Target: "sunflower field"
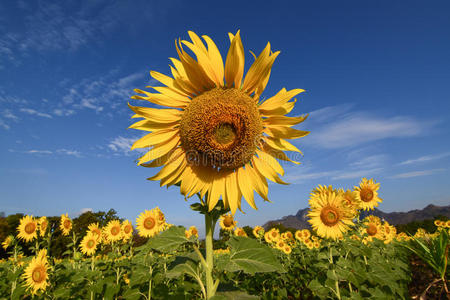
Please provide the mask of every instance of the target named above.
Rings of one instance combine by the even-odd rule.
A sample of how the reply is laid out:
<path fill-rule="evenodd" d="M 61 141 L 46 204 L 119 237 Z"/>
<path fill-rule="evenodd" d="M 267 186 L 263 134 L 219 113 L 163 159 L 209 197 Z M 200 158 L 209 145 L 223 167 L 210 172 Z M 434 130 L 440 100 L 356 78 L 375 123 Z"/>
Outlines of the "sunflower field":
<path fill-rule="evenodd" d="M 237 223 L 221 202 L 211 213 L 222 229 L 221 239 L 214 240 L 213 251 L 214 268 L 212 274 L 216 290 L 211 299 L 409 299 L 408 286 L 411 280 L 410 256 L 416 255 L 426 262 L 435 273 L 434 284 L 446 290 L 450 221 L 435 220 L 436 230 L 433 234 L 420 229 L 412 236 L 405 233 L 397 233 L 396 228 L 372 215 L 360 219 L 358 210 L 347 220 L 346 203 L 357 203 L 361 188 L 374 181 L 364 180 L 352 191 L 337 190 L 330 187 L 319 186 L 311 192 L 309 216 L 312 230 L 307 229 L 281 232 L 275 228 L 267 230 L 257 225 L 249 235 Z M 46 217 L 36 218 L 25 215 L 20 221 L 16 236 L 9 236 L 1 243 L 9 257 L 0 261 L 0 299 L 207 299 L 205 264 L 206 249 L 205 240 L 199 239 L 196 227 L 185 228 L 167 223 L 165 215 L 157 207 L 138 215 L 135 228 L 130 220 L 111 220 L 102 228 L 96 223 L 90 224 L 83 236 L 77 236 L 72 229 L 73 221 L 66 215 L 62 215 L 57 228 L 51 229 Z M 65 245 L 66 250 L 60 259 L 49 253 L 52 236 L 57 233 L 67 236 L 71 242 Z M 33 251 L 35 255 L 25 256 L 20 242 L 24 242 Z M 199 202 L 190 207 L 202 213 L 208 211 Z M 146 238 L 142 246 L 135 246 L 137 238 Z"/>

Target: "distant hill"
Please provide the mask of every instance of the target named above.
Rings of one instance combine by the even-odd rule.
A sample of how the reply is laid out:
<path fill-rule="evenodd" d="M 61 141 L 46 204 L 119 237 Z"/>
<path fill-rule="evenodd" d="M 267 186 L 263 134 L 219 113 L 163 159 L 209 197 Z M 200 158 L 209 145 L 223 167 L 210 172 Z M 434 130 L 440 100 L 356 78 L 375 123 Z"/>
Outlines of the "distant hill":
<path fill-rule="evenodd" d="M 375 215 L 385 220 L 394 225 L 405 224 L 415 221 L 420 221 L 428 219 L 432 219 L 438 216 L 445 216 L 450 218 L 450 206 L 437 206 L 431 204 L 422 209 L 418 209 L 405 212 L 396 212 L 386 213 L 376 208 L 372 211 L 362 213 L 362 217 L 369 215 Z M 282 224 L 283 226 L 297 229 L 310 228 L 310 224 L 307 222 L 308 218 L 307 216 L 308 208 L 301 209 L 294 215 L 289 215 L 277 220 L 271 220 L 265 223 L 262 227 L 266 228 L 276 224 Z"/>

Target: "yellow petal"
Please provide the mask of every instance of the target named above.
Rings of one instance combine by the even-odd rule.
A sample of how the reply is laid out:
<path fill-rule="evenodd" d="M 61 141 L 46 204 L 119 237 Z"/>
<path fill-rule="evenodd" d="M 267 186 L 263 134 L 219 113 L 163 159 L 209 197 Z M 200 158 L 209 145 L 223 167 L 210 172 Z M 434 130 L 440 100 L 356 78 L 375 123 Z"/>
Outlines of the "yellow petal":
<path fill-rule="evenodd" d="M 265 140 L 268 145 L 273 148 L 276 149 L 284 151 L 293 151 L 297 152 L 302 153 L 299 149 L 290 143 L 283 139 L 274 138 L 270 137 L 264 137 Z"/>
<path fill-rule="evenodd" d="M 147 120 L 144 119 L 135 123 L 128 127 L 128 128 L 146 131 L 152 131 L 164 129 L 168 129 L 173 128 L 179 124 L 179 122 L 168 123 L 164 123 L 154 122 Z"/>
<path fill-rule="evenodd" d="M 295 164 L 299 164 L 301 163 L 290 159 L 283 151 L 270 147 L 266 142 L 263 146 L 264 153 L 265 152 L 266 152 L 270 155 L 284 161 L 288 161 L 293 163 Z"/>
<path fill-rule="evenodd" d="M 177 134 L 180 133 L 178 129 L 173 130 L 171 129 L 165 129 L 163 130 L 155 131 L 146 135 L 134 142 L 134 143 L 131 148 L 131 150 L 138 148 L 143 148 L 152 146 L 156 144 L 163 143 L 171 139 Z"/>
<path fill-rule="evenodd" d="M 168 185 L 166 186 L 168 187 L 177 183 L 181 181 L 179 180 L 182 180 L 183 176 L 187 163 L 185 159 L 183 159 L 181 164 L 173 173 L 168 176 L 164 178 L 160 181 L 160 186 Z"/>
<path fill-rule="evenodd" d="M 224 193 L 225 177 L 224 177 L 222 172 L 217 172 L 217 176 L 215 180 L 211 183 L 211 188 L 208 193 L 208 201 L 207 199 L 208 205 L 208 210 L 210 211 L 215 207 L 219 200 L 221 195 Z"/>
<path fill-rule="evenodd" d="M 240 202 L 240 197 L 238 200 L 238 189 L 236 173 L 234 172 L 230 172 L 230 173 L 226 178 L 226 189 L 225 189 L 228 202 L 231 212 L 234 215 L 236 211 L 238 206 L 238 202 Z"/>
<path fill-rule="evenodd" d="M 160 167 L 167 164 L 167 163 L 172 161 L 176 158 L 178 158 L 181 154 L 185 153 L 184 152 L 181 147 L 177 148 L 176 148 L 158 159 L 154 160 L 150 163 L 146 164 L 141 164 L 141 166 L 151 168 Z"/>
<path fill-rule="evenodd" d="M 283 89 L 279 91 L 276 95 L 270 98 L 265 101 L 259 106 L 259 110 L 263 111 L 268 111 L 279 108 L 279 107 L 283 105 L 295 96 L 305 91 L 302 89 L 295 89 L 288 91 L 284 88 Z"/>
<path fill-rule="evenodd" d="M 192 95 L 189 90 L 185 90 L 181 85 L 179 85 L 175 79 L 158 72 L 154 71 L 150 71 L 150 75 L 156 80 L 165 85 L 169 88 L 178 93 L 184 96 L 191 97 Z"/>
<path fill-rule="evenodd" d="M 208 46 L 208 55 L 210 59 L 213 66 L 213 68 L 219 81 L 220 86 L 223 86 L 224 70 L 224 66 L 222 57 L 216 45 L 213 41 L 212 39 L 205 35 L 202 36 L 206 42 Z"/>
<path fill-rule="evenodd" d="M 150 180 L 154 180 L 154 181 L 163 179 L 165 178 L 178 169 L 182 164 L 183 160 L 183 156 L 181 155 L 175 156 L 172 154 L 170 159 L 168 160 L 166 164 L 157 174 L 152 177 L 148 178 Z"/>
<path fill-rule="evenodd" d="M 244 50 L 240 35 L 239 29 L 235 36 L 230 33 L 229 35 L 231 44 L 228 52 L 225 64 L 225 79 L 227 87 L 232 87 L 234 83 L 234 88 L 240 89 L 243 76 L 244 72 L 245 58 Z"/>
<path fill-rule="evenodd" d="M 174 109 L 161 109 L 146 107 L 142 107 L 132 106 L 128 104 L 131 110 L 147 119 L 153 121 L 153 122 L 170 123 L 178 121 L 180 121 L 181 117 L 183 113 L 182 111 Z"/>
<path fill-rule="evenodd" d="M 180 95 L 172 91 L 172 96 L 165 94 L 159 94 L 151 93 L 139 89 L 135 89 L 135 93 L 145 94 L 145 96 L 137 95 L 132 96 L 131 99 L 141 100 L 145 100 L 158 105 L 179 108 L 185 108 L 190 103 L 190 99 Z M 170 89 L 166 87 L 156 87 L 153 89 L 162 90 L 167 89 L 169 93 Z"/>
<path fill-rule="evenodd" d="M 269 126 L 264 129 L 264 133 L 266 133 L 270 136 L 274 138 L 293 139 L 303 137 L 309 134 L 311 132 L 307 131 L 304 131 L 298 130 L 285 126 Z"/>
<path fill-rule="evenodd" d="M 270 154 L 257 149 L 256 152 L 261 160 L 262 160 L 273 168 L 276 172 L 282 176 L 284 175 L 284 170 L 277 160 L 271 155 Z"/>
<path fill-rule="evenodd" d="M 274 182 L 281 184 L 287 184 L 287 183 L 280 179 L 273 168 L 258 157 L 254 157 L 252 158 L 252 162 L 254 165 L 256 170 L 263 176 Z"/>
<path fill-rule="evenodd" d="M 304 121 L 309 116 L 307 115 L 303 115 L 299 117 L 274 116 L 266 119 L 263 119 L 263 122 L 264 126 L 268 127 L 272 125 L 276 125 L 291 126 L 298 124 Z"/>
<path fill-rule="evenodd" d="M 251 180 L 252 184 L 255 189 L 255 190 L 265 201 L 270 202 L 267 196 L 268 194 L 268 187 L 267 182 L 264 176 L 263 176 L 252 167 L 248 164 L 247 163 L 246 168 L 246 169 L 249 180 Z"/>
<path fill-rule="evenodd" d="M 242 194 L 247 202 L 252 208 L 257 209 L 255 204 L 253 190 L 253 185 L 251 185 L 252 180 L 248 180 L 251 175 L 247 174 L 247 170 L 248 169 L 240 167 L 242 168 L 237 169 L 238 181 L 239 187 Z"/>
<path fill-rule="evenodd" d="M 180 141 L 180 137 L 176 134 L 172 139 L 164 143 L 155 145 L 151 150 L 138 159 L 138 165 L 142 165 L 141 164 L 161 157 L 166 154 L 177 146 Z"/>

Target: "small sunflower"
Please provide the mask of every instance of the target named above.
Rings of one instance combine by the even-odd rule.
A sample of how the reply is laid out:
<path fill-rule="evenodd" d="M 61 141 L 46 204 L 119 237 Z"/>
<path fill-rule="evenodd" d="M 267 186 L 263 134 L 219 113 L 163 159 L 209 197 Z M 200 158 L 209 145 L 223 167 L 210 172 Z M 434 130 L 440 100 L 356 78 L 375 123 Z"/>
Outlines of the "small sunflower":
<path fill-rule="evenodd" d="M 278 229 L 274 228 L 273 228 L 268 231 L 270 238 L 271 242 L 274 243 L 278 242 L 278 241 L 280 238 L 280 234 Z"/>
<path fill-rule="evenodd" d="M 9 235 L 9 237 L 8 235 L 2 243 L 2 246 L 5 251 L 11 246 L 14 240 L 14 236 L 13 235 Z"/>
<path fill-rule="evenodd" d="M 72 228 L 72 220 L 68 217 L 67 213 L 62 215 L 61 214 L 60 227 L 61 231 L 62 229 L 62 234 L 65 236 L 69 235 L 70 232 Z"/>
<path fill-rule="evenodd" d="M 271 237 L 270 232 L 265 232 L 264 237 L 264 238 L 267 244 L 268 242 L 268 244 L 272 243 L 272 241 Z"/>
<path fill-rule="evenodd" d="M 192 226 L 189 228 L 189 232 L 190 236 L 195 236 L 197 239 L 199 235 L 198 234 L 198 230 L 195 226 Z"/>
<path fill-rule="evenodd" d="M 292 248 L 288 245 L 286 245 L 286 246 L 282 248 L 283 252 L 288 255 L 292 252 Z"/>
<path fill-rule="evenodd" d="M 108 241 L 113 242 L 120 240 L 122 235 L 122 230 L 121 225 L 119 220 L 111 220 L 111 222 L 110 220 L 104 229 L 103 229 Z"/>
<path fill-rule="evenodd" d="M 281 250 L 287 245 L 284 241 L 280 239 L 280 241 L 279 239 L 276 243 L 276 248 L 280 250 Z"/>
<path fill-rule="evenodd" d="M 94 234 L 97 240 L 97 243 L 100 243 L 102 240 L 102 235 L 103 237 L 102 230 L 98 223 L 91 223 L 88 227 L 88 232 L 90 232 Z"/>
<path fill-rule="evenodd" d="M 236 229 L 234 231 L 234 235 L 236 236 L 247 237 L 247 234 L 244 229 L 240 227 L 236 227 Z"/>
<path fill-rule="evenodd" d="M 294 238 L 293 234 L 289 231 L 287 231 L 283 233 L 282 232 L 281 237 L 282 239 L 288 242 L 292 241 Z"/>
<path fill-rule="evenodd" d="M 376 207 L 382 202 L 382 199 L 378 197 L 378 191 L 380 184 L 375 182 L 373 179 L 367 180 L 366 178 L 362 178 L 359 187 L 354 186 L 354 191 L 356 191 L 356 198 L 359 203 L 360 201 L 360 208 L 366 210 L 374 209 Z"/>
<path fill-rule="evenodd" d="M 159 232 L 158 217 L 154 211 L 153 210 L 151 211 L 145 210 L 145 212 L 141 213 L 137 219 L 136 220 L 137 227 L 139 235 L 143 237 L 151 237 L 155 235 Z"/>
<path fill-rule="evenodd" d="M 230 231 L 234 231 L 232 230 L 236 227 L 237 221 L 235 221 L 232 214 L 227 214 L 222 216 L 221 216 L 219 220 L 220 220 L 220 226 L 223 230 Z"/>
<path fill-rule="evenodd" d="M 349 230 L 349 226 L 353 225 L 352 219 L 353 217 L 353 212 L 343 205 L 343 199 L 333 191 L 329 191 L 328 193 L 316 194 L 311 194 L 310 200 L 311 206 L 308 216 L 310 218 L 309 222 L 320 237 L 336 239 L 343 236 L 343 233 Z"/>
<path fill-rule="evenodd" d="M 37 238 L 37 234 L 38 222 L 31 216 L 27 215 L 20 220 L 20 223 L 17 229 L 19 233 L 18 233 L 17 237 L 26 241 L 27 242 L 29 242 L 36 238 Z"/>
<path fill-rule="evenodd" d="M 90 256 L 94 254 L 95 254 L 96 250 L 98 244 L 97 237 L 94 233 L 90 232 L 88 232 L 84 237 L 80 243 L 80 248 L 82 253 L 87 255 Z"/>
<path fill-rule="evenodd" d="M 264 228 L 260 226 L 255 226 L 253 230 L 253 235 L 257 238 L 262 238 L 264 236 L 265 232 Z"/>
<path fill-rule="evenodd" d="M 48 219 L 44 216 L 40 218 L 39 217 L 38 224 L 39 230 L 39 234 L 41 237 L 45 236 L 48 226 Z"/>
<path fill-rule="evenodd" d="M 122 239 L 125 241 L 129 240 L 132 237 L 133 233 L 133 228 L 132 224 L 129 220 L 125 220 L 122 224 Z"/>
<path fill-rule="evenodd" d="M 46 251 L 45 253 L 41 251 L 36 257 L 33 257 L 31 261 L 24 271 L 23 278 L 25 279 L 25 283 L 33 295 L 37 293 L 40 290 L 44 292 L 48 285 L 49 285 L 48 280 L 48 274 L 49 266 L 46 255 Z"/>
<path fill-rule="evenodd" d="M 159 226 L 161 226 L 166 223 L 165 216 L 159 208 L 160 207 L 157 207 L 154 209 L 157 217 L 157 221 Z"/>
<path fill-rule="evenodd" d="M 359 199 L 356 194 L 357 194 L 357 192 L 350 190 L 348 190 L 344 191 L 343 189 L 339 189 L 338 192 L 341 196 L 343 199 L 343 203 L 351 209 L 353 209 L 355 212 L 356 215 L 357 211 L 357 210 L 361 208 L 361 204 Z"/>
<path fill-rule="evenodd" d="M 367 235 L 369 241 L 372 241 L 373 238 L 376 238 L 380 240 L 383 240 L 383 236 L 382 227 L 380 223 L 374 222 L 367 220 L 363 223 L 364 225 L 361 229 L 361 233 Z"/>
<path fill-rule="evenodd" d="M 270 42 L 257 58 L 244 77 L 244 50 L 239 31 L 234 35 L 229 33 L 231 43 L 225 63 L 215 43 L 207 36 L 202 36 L 207 45 L 194 32 L 188 31 L 192 42 L 183 40 L 175 42 L 179 59 L 171 58 L 173 64 L 171 77 L 152 71 L 151 76 L 166 86 L 152 87 L 157 93 L 134 89 L 137 94 L 133 99 L 144 100 L 157 105 L 168 107 L 163 109 L 146 107 L 128 106 L 136 113 L 133 118 L 144 118 L 129 127 L 150 132 L 134 143 L 131 149 L 142 148 L 152 148 L 138 160 L 138 164 L 147 167 L 163 167 L 159 172 L 149 180 L 160 180 L 160 186 L 180 184 L 180 192 L 188 198 L 198 193 L 203 197 L 207 194 L 206 203 L 211 211 L 222 197 L 225 206 L 233 215 L 240 206 L 242 196 L 255 210 L 254 191 L 268 202 L 268 179 L 280 184 L 285 184 L 278 175 L 284 175 L 284 171 L 277 159 L 291 161 L 283 151 L 301 151 L 286 140 L 306 136 L 309 132 L 295 129 L 291 126 L 304 122 L 307 116 L 291 117 L 284 116 L 293 110 L 296 100 L 289 101 L 305 90 L 299 89 L 287 90 L 283 88 L 274 96 L 264 101 L 260 97 L 268 82 L 273 64 L 279 52 L 271 52 Z M 196 56 L 197 61 L 184 50 L 183 45 L 190 49 Z"/>
<path fill-rule="evenodd" d="M 297 230 L 295 233 L 295 237 L 298 241 L 302 241 L 303 239 L 303 235 L 302 230 Z"/>

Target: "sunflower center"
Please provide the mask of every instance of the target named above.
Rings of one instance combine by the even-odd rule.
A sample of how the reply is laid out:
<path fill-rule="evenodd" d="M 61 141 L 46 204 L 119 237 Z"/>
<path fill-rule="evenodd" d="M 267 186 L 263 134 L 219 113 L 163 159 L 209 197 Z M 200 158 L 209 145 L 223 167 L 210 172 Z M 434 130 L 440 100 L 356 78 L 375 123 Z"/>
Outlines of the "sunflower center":
<path fill-rule="evenodd" d="M 191 233 L 194 235 L 198 235 L 198 232 L 196 228 L 192 228 L 194 229 L 191 229 Z"/>
<path fill-rule="evenodd" d="M 369 236 L 373 236 L 376 235 L 376 234 L 378 230 L 377 231 L 377 226 L 372 223 L 370 223 L 367 228 L 366 231 Z"/>
<path fill-rule="evenodd" d="M 368 189 L 362 189 L 360 192 L 361 200 L 365 202 L 370 202 L 373 198 L 374 195 L 372 190 Z"/>
<path fill-rule="evenodd" d="M 115 226 L 111 228 L 111 234 L 114 236 L 119 234 L 120 232 L 120 228 L 119 228 Z"/>
<path fill-rule="evenodd" d="M 150 218 L 146 218 L 143 223 L 145 229 L 150 230 L 154 228 L 156 224 L 155 220 L 153 218 L 149 217 Z"/>
<path fill-rule="evenodd" d="M 232 216 L 228 216 L 228 215 L 224 217 L 224 219 L 223 223 L 225 227 L 231 227 L 233 224 L 233 218 Z"/>
<path fill-rule="evenodd" d="M 89 248 L 93 248 L 95 246 L 95 242 L 93 240 L 89 240 L 87 243 L 87 247 Z"/>
<path fill-rule="evenodd" d="M 336 225 L 339 221 L 340 218 L 339 213 L 334 207 L 328 206 L 329 207 L 324 207 L 321 212 L 320 217 L 322 221 L 325 225 L 330 226 L 330 227 Z"/>
<path fill-rule="evenodd" d="M 63 224 L 63 225 L 65 229 L 69 229 L 71 225 L 71 221 L 67 219 L 66 219 Z"/>
<path fill-rule="evenodd" d="M 126 225 L 128 226 L 125 226 L 124 231 L 126 234 L 130 233 L 132 228 L 130 225 Z"/>
<path fill-rule="evenodd" d="M 30 223 L 26 224 L 26 225 L 24 229 L 27 234 L 31 234 L 35 232 L 36 226 L 34 223 Z"/>
<path fill-rule="evenodd" d="M 45 271 L 43 267 L 39 266 L 34 269 L 33 268 L 32 274 L 32 278 L 35 283 L 41 283 L 45 278 Z"/>
<path fill-rule="evenodd" d="M 256 101 L 246 94 L 238 89 L 230 88 L 231 89 L 215 88 L 192 99 L 191 103 L 185 110 L 181 119 L 180 132 L 181 144 L 186 153 L 188 160 L 191 164 L 211 167 L 217 169 L 233 169 L 238 168 L 249 162 L 254 153 L 263 129 L 262 120 L 257 107 Z"/>

